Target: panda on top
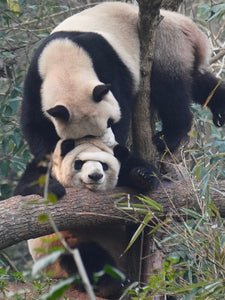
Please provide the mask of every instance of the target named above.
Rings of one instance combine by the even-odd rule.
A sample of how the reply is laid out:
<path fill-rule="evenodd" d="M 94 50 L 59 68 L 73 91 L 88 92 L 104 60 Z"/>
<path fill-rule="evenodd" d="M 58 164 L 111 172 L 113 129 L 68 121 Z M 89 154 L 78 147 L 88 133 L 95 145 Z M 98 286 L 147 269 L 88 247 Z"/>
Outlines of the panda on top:
<path fill-rule="evenodd" d="M 123 146 L 127 143 L 129 129 L 135 96 L 139 89 L 140 73 L 138 26 L 138 7 L 131 4 L 116 2 L 106 2 L 83 11 L 70 17 L 58 25 L 42 43 L 35 53 L 26 76 L 21 113 L 21 125 L 24 136 L 34 157 L 34 161 L 27 166 L 22 182 L 30 183 L 33 176 L 37 172 L 36 167 L 37 163 L 44 159 L 46 155 L 52 152 L 59 138 L 68 139 L 77 139 L 87 136 L 101 137 L 108 127 L 112 128 L 116 141 Z M 182 138 L 186 136 L 191 127 L 192 117 L 190 106 L 192 100 L 203 105 L 209 94 L 218 83 L 218 79 L 208 71 L 210 52 L 210 47 L 207 38 L 189 18 L 175 12 L 160 10 L 163 18 L 156 31 L 155 51 L 151 79 L 151 100 L 162 122 L 162 131 L 153 136 L 153 140 L 159 151 L 165 151 L 165 142 L 172 153 L 178 147 Z M 221 83 L 214 94 L 208 105 L 212 112 L 214 123 L 218 126 L 224 125 L 225 119 L 225 84 Z M 48 188 L 59 197 L 66 192 L 60 184 L 53 180 Z M 32 192 L 19 183 L 16 189 L 16 194 L 26 194 Z M 142 169 L 142 174 L 152 172 L 151 164 Z M 152 188 L 156 179 L 152 175 Z M 139 171 L 136 164 L 134 173 Z M 164 140 L 160 139 L 163 134 Z"/>

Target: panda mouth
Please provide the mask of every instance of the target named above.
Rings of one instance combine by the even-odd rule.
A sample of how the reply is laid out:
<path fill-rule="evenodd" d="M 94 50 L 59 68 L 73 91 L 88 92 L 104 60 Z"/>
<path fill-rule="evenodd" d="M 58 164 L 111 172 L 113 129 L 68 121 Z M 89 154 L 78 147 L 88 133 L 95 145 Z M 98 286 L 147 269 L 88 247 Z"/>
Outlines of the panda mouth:
<path fill-rule="evenodd" d="M 99 188 L 102 184 L 99 182 L 100 183 L 92 182 L 94 183 L 90 182 L 92 183 L 84 183 L 85 187 L 89 189 L 90 190 L 98 190 Z"/>
<path fill-rule="evenodd" d="M 102 185 L 98 184 L 94 183 L 96 184 L 87 184 L 86 186 L 89 190 L 93 191 L 97 191 L 100 190 L 100 186 Z"/>

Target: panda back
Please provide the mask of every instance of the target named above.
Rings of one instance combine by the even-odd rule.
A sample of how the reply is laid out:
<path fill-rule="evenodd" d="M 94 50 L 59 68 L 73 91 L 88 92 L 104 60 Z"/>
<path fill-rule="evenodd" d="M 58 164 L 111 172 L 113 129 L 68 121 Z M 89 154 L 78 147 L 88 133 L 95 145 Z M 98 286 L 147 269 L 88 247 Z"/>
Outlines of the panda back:
<path fill-rule="evenodd" d="M 137 28 L 138 14 L 138 10 L 136 6 L 123 3 L 107 2 L 96 6 L 83 11 L 68 18 L 59 24 L 52 32 L 53 33 L 61 31 L 66 31 L 91 32 L 99 34 L 106 39 L 116 52 L 122 61 L 127 67 L 133 75 L 135 86 L 135 91 L 137 90 L 140 78 L 139 69 L 139 41 Z"/>

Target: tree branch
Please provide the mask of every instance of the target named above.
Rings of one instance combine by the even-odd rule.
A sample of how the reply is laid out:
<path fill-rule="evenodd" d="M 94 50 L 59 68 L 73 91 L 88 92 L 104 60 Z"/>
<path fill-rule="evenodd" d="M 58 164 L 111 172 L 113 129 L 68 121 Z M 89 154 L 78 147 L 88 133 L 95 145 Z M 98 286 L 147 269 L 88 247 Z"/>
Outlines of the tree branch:
<path fill-rule="evenodd" d="M 212 64 L 219 60 L 220 59 L 225 55 L 225 50 L 223 49 L 221 50 L 214 56 L 210 59 L 210 64 Z"/>
<path fill-rule="evenodd" d="M 65 197 L 59 201 L 54 205 L 48 205 L 46 211 L 46 204 L 32 203 L 30 202 L 41 198 L 39 196 L 33 195 L 24 197 L 20 196 L 16 196 L 0 202 L 0 250 L 24 240 L 52 233 L 52 229 L 49 221 L 42 225 L 38 221 L 38 215 L 46 214 L 49 209 L 59 231 L 67 230 L 75 227 L 80 231 L 85 230 L 89 227 L 93 228 L 96 226 L 120 224 L 130 224 L 138 220 L 136 211 L 131 212 L 129 217 L 125 212 L 118 208 L 114 201 L 122 196 L 114 196 L 119 193 L 129 193 L 131 203 L 138 201 L 136 197 L 136 192 L 130 189 L 120 188 L 110 191 L 95 193 L 85 189 L 81 189 L 69 188 Z M 178 217 L 179 209 L 184 207 L 193 209 L 200 210 L 196 199 L 196 195 L 193 191 L 193 187 L 190 182 L 179 181 L 174 183 L 165 182 L 159 189 L 149 194 L 148 196 L 164 207 L 163 217 L 167 214 L 173 214 Z M 220 212 L 222 217 L 225 216 L 225 209 L 224 205 L 225 193 L 225 182 L 221 180 L 219 188 L 211 188 L 211 197 Z M 123 202 L 127 202 L 127 197 L 125 194 Z"/>

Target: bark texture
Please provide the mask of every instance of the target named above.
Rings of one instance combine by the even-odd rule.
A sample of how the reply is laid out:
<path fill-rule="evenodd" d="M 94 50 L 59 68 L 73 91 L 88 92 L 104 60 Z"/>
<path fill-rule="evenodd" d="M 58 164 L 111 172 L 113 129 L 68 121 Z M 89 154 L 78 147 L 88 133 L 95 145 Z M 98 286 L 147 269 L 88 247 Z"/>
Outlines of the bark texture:
<path fill-rule="evenodd" d="M 163 0 L 162 3 L 162 8 L 166 9 L 167 10 L 177 11 L 180 5 L 183 1 L 184 0 Z"/>
<path fill-rule="evenodd" d="M 24 197 L 20 196 L 16 196 L 0 202 L 0 250 L 24 240 L 52 233 L 52 228 L 49 222 L 42 224 L 38 221 L 38 216 L 50 212 L 59 230 L 67 230 L 74 227 L 81 231 L 91 227 L 118 224 L 133 224 L 141 219 L 135 209 L 128 214 L 118 208 L 115 201 L 122 196 L 114 196 L 119 193 L 129 193 L 131 203 L 139 201 L 136 197 L 137 193 L 135 191 L 123 188 L 118 188 L 112 191 L 108 191 L 99 193 L 95 193 L 88 190 L 69 188 L 65 197 L 58 201 L 56 205 L 47 205 L 38 203 L 30 203 L 40 198 L 40 196 L 33 195 Z M 193 187 L 191 183 L 186 181 L 180 181 L 175 183 L 164 183 L 159 189 L 147 195 L 152 199 L 164 207 L 164 212 L 162 217 L 171 214 L 178 217 L 180 208 L 186 207 L 200 211 L 198 203 L 197 191 L 193 193 Z M 225 208 L 224 204 L 225 196 L 225 182 L 221 181 L 219 187 L 211 188 L 211 198 L 220 211 L 222 217 L 225 217 Z M 127 201 L 127 196 L 124 195 L 123 203 Z"/>
<path fill-rule="evenodd" d="M 140 48 L 140 67 L 141 79 L 138 97 L 134 109 L 132 128 L 133 149 L 136 154 L 143 158 L 156 163 L 158 159 L 155 148 L 152 142 L 152 137 L 154 134 L 154 124 L 155 119 L 153 110 L 151 109 L 150 92 L 151 69 L 154 56 L 154 45 L 155 29 L 158 25 L 160 21 L 159 11 L 162 0 L 156 0 L 152 1 L 146 0 L 138 0 L 139 8 L 139 26 Z"/>

